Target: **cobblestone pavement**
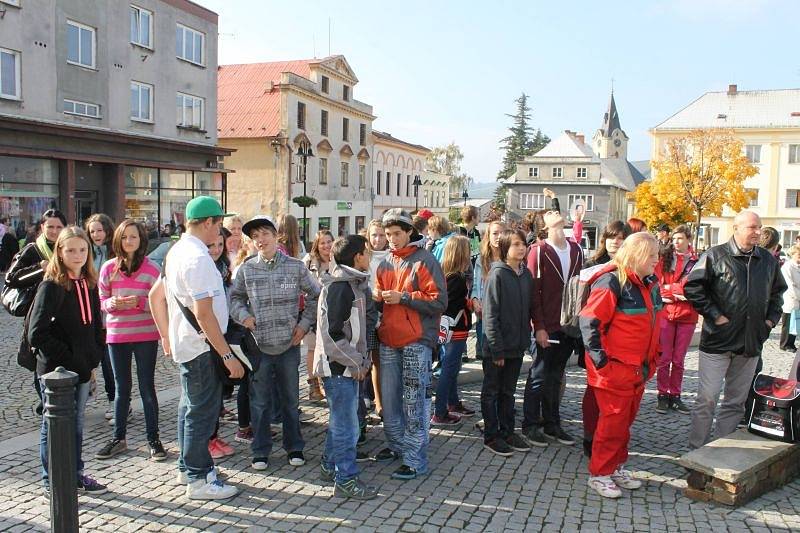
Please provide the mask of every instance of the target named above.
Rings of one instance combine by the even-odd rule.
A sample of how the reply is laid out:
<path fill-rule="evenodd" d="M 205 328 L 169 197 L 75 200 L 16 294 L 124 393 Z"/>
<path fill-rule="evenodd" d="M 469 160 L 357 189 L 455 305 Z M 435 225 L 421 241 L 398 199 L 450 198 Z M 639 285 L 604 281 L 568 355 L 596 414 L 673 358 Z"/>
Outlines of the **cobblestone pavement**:
<path fill-rule="evenodd" d="M 380 499 L 362 503 L 333 499 L 331 486 L 318 480 L 318 469 L 327 416 L 326 408 L 303 404 L 303 409 L 316 415 L 314 422 L 303 427 L 308 465 L 296 469 L 287 465 L 284 451 L 273 452 L 270 469 L 258 473 L 249 468 L 250 452 L 237 442 L 237 454 L 220 462 L 221 469 L 243 492 L 229 502 L 200 504 L 184 498 L 183 487 L 173 484 L 176 471 L 173 462 L 151 463 L 147 459 L 143 417 L 137 414 L 129 424 L 129 452 L 104 463 L 93 459 L 93 454 L 112 433 L 102 416 L 103 401 L 91 404 L 83 442 L 87 471 L 109 485 L 110 493 L 96 497 L 80 496 L 80 523 L 86 531 L 308 531 L 312 529 L 346 531 L 507 531 L 690 531 L 800 531 L 800 479 L 737 510 L 688 500 L 681 495 L 683 470 L 673 460 L 686 451 L 689 417 L 675 413 L 660 415 L 654 412 L 656 392 L 652 381 L 632 432 L 630 468 L 646 481 L 645 486 L 614 501 L 602 499 L 587 488 L 586 462 L 579 446 L 555 446 L 506 459 L 487 453 L 471 421 L 455 429 L 433 429 L 430 450 L 432 470 L 426 477 L 405 483 L 388 478 L 397 464 L 362 463 L 364 480 L 379 487 Z M 33 441 L 26 448 L 0 453 L 0 531 L 47 530 L 50 509 L 40 494 L 38 449 Z M 8 439 L 38 428 L 29 373 L 16 367 L 15 354 L 20 325 L 4 316 L 0 325 L 2 408 L 4 422 L 0 436 L 0 450 Z M 161 405 L 161 436 L 172 458 L 176 457 L 175 424 L 177 401 L 174 397 L 175 371 L 171 361 L 159 363 L 159 390 L 173 393 Z M 580 404 L 585 378 L 580 368 L 570 368 L 562 413 L 567 431 L 580 436 Z M 786 373 L 792 357 L 779 351 L 774 337 L 766 344 L 766 372 Z M 697 353 L 691 351 L 687 360 L 685 386 L 690 402 L 696 389 Z M 365 450 L 373 452 L 384 446 L 380 427 L 370 428 Z M 477 407 L 480 387 L 478 383 L 463 387 L 464 401 Z M 232 444 L 236 423 L 223 423 L 221 435 Z"/>

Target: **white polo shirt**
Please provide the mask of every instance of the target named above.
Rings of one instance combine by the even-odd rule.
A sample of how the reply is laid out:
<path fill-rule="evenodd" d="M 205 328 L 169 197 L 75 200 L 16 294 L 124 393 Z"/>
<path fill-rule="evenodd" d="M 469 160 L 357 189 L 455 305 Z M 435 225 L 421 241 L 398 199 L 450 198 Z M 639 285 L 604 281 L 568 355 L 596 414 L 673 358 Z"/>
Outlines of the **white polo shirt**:
<path fill-rule="evenodd" d="M 176 298 L 192 312 L 195 301 L 211 297 L 213 310 L 222 332 L 226 332 L 229 314 L 222 278 L 209 254 L 207 244 L 185 232 L 171 248 L 165 261 L 165 278 L 168 307 L 170 344 L 173 359 L 178 363 L 185 363 L 210 350 L 209 346 L 185 318 L 175 299 Z"/>

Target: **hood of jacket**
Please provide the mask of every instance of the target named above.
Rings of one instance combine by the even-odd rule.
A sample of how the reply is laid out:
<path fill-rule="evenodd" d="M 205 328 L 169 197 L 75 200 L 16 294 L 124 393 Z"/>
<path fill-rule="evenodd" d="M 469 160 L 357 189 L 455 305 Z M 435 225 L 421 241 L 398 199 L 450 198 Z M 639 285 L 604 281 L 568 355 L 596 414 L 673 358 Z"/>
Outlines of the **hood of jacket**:
<path fill-rule="evenodd" d="M 390 254 L 402 258 L 407 258 L 415 252 L 425 248 L 426 240 L 422 235 L 417 234 L 412 236 L 410 242 L 404 247 L 396 250 L 394 249 L 390 249 Z"/>
<path fill-rule="evenodd" d="M 340 281 L 354 281 L 358 283 L 365 282 L 369 279 L 369 272 L 363 272 L 351 267 L 344 265 L 339 265 L 332 261 L 328 272 L 323 273 L 320 280 L 323 286 L 326 287 L 335 282 Z"/>

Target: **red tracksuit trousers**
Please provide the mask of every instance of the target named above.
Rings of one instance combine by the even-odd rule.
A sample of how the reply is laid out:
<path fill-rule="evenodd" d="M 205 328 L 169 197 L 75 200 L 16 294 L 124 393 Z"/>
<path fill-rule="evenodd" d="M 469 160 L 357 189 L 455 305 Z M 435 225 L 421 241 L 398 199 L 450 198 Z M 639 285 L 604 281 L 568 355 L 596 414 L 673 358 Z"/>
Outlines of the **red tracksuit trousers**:
<path fill-rule="evenodd" d="M 612 474 L 615 470 L 626 462 L 628 455 L 628 446 L 630 438 L 630 428 L 636 418 L 645 387 L 641 387 L 632 395 L 622 395 L 605 389 L 593 388 L 600 414 L 592 445 L 592 453 L 589 464 L 589 471 L 592 476 L 606 476 Z"/>

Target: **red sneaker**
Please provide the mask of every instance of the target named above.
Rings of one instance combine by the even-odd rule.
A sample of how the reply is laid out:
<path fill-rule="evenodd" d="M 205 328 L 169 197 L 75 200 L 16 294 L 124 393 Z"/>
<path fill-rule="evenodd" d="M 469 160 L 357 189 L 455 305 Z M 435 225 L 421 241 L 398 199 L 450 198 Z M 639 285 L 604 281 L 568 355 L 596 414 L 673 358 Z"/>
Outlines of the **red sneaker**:
<path fill-rule="evenodd" d="M 218 437 L 216 440 L 217 446 L 221 452 L 222 451 L 225 456 L 231 456 L 235 454 L 235 449 L 225 441 Z"/>
<path fill-rule="evenodd" d="M 210 454 L 213 459 L 221 459 L 225 457 L 224 451 L 218 446 L 217 439 L 211 439 L 208 445 L 208 449 Z"/>

